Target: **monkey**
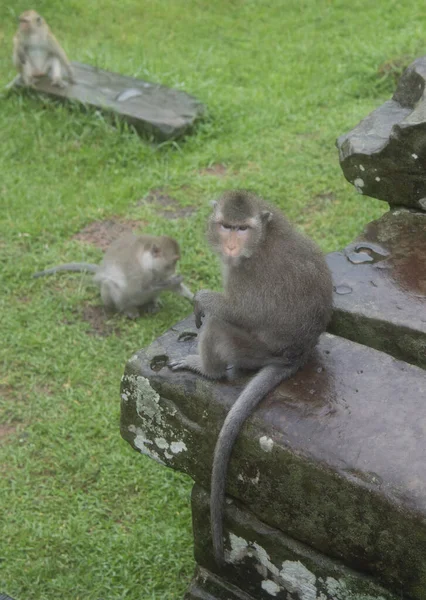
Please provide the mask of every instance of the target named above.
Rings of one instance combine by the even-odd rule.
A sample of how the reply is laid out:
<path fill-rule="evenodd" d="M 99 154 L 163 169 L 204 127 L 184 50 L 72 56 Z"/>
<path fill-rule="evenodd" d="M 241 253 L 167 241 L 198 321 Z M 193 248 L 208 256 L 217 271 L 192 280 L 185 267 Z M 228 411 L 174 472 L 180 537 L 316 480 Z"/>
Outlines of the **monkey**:
<path fill-rule="evenodd" d="M 62 76 L 67 75 L 69 82 L 75 83 L 73 71 L 66 54 L 42 17 L 35 10 L 29 10 L 22 13 L 19 17 L 19 27 L 13 39 L 13 62 L 19 73 L 12 82 L 7 85 L 7 90 L 18 82 L 28 86 L 33 86 L 35 78 L 48 75 L 53 86 L 66 87 Z"/>
<path fill-rule="evenodd" d="M 282 381 L 291 377 L 306 363 L 330 319 L 332 310 L 332 278 L 323 254 L 314 242 L 297 231 L 280 211 L 250 191 L 232 190 L 224 193 L 215 204 L 207 225 L 207 241 L 221 258 L 224 292 L 201 290 L 195 294 L 194 303 L 195 324 L 198 329 L 203 325 L 198 344 L 198 353 L 168 363 L 172 371 L 186 369 L 213 380 L 225 378 L 230 380 L 247 371 L 258 371 L 244 389 L 228 413 L 221 429 L 215 446 L 211 478 L 210 514 L 214 557 L 219 566 L 224 566 L 223 518 L 227 470 L 234 443 L 244 422 L 264 397 Z"/>
<path fill-rule="evenodd" d="M 89 263 L 69 263 L 51 268 L 34 274 L 35 278 L 56 273 L 60 271 L 78 271 L 94 273 L 94 282 L 99 286 L 102 300 L 105 307 L 123 313 L 129 318 L 133 319 L 139 317 L 139 309 L 143 308 L 146 312 L 155 312 L 159 309 L 158 295 L 163 291 L 170 290 L 192 301 L 194 296 L 182 282 L 183 277 L 175 274 L 176 264 L 180 257 L 180 251 L 178 243 L 175 239 L 167 236 L 136 235 L 127 233 L 122 235 L 109 246 L 100 265 Z"/>

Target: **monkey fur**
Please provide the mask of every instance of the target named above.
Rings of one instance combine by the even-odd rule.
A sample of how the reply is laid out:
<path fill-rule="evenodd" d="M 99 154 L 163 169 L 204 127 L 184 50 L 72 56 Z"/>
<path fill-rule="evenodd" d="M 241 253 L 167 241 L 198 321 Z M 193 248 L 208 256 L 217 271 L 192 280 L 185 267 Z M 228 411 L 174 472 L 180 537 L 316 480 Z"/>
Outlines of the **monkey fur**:
<path fill-rule="evenodd" d="M 54 86 L 62 87 L 66 85 L 63 78 L 65 74 L 71 83 L 75 82 L 72 68 L 64 50 L 50 30 L 44 19 L 34 10 L 29 10 L 22 13 L 19 17 L 19 27 L 13 39 L 13 62 L 20 75 L 7 85 L 7 89 L 18 83 L 28 86 L 33 85 L 35 78 L 47 75 Z"/>
<path fill-rule="evenodd" d="M 108 247 L 100 265 L 88 263 L 70 263 L 51 268 L 34 274 L 35 278 L 56 273 L 60 271 L 80 271 L 93 273 L 95 283 L 100 287 L 101 297 L 105 307 L 121 312 L 131 318 L 136 318 L 139 314 L 139 308 L 153 312 L 158 308 L 158 296 L 162 291 L 171 290 L 192 301 L 194 296 L 182 282 L 182 277 L 175 274 L 176 264 L 180 257 L 179 245 L 173 238 L 166 236 L 159 236 L 124 234 Z"/>
<path fill-rule="evenodd" d="M 295 374 L 311 355 L 321 333 L 325 331 L 332 313 L 332 279 L 324 257 L 315 243 L 298 232 L 287 220 L 281 212 L 250 192 L 237 190 L 225 192 L 216 204 L 208 223 L 207 236 L 210 245 L 221 256 L 224 292 L 201 290 L 195 296 L 194 312 L 197 328 L 204 322 L 198 344 L 198 354 L 169 363 L 171 370 L 187 369 L 211 379 L 232 378 L 241 371 L 258 370 L 227 414 L 215 447 L 211 480 L 211 524 L 214 554 L 218 565 L 224 565 L 223 517 L 227 469 L 234 443 L 244 422 L 263 398 L 281 382 Z"/>

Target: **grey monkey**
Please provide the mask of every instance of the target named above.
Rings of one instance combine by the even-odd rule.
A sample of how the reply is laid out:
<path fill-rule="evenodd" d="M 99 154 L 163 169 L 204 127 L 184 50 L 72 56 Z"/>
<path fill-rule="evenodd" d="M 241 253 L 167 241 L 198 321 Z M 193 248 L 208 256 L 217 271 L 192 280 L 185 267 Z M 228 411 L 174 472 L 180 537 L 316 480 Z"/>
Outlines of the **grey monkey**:
<path fill-rule="evenodd" d="M 187 369 L 211 379 L 230 378 L 243 370 L 258 370 L 229 411 L 221 430 L 215 447 L 211 480 L 211 524 L 214 554 L 218 565 L 224 564 L 223 527 L 223 516 L 227 469 L 234 443 L 244 422 L 263 398 L 281 382 L 290 377 L 307 361 L 330 319 L 332 310 L 332 279 L 324 257 L 315 243 L 298 232 L 287 220 L 281 212 L 250 192 L 237 190 L 225 192 L 215 205 L 208 223 L 207 237 L 213 249 L 221 256 L 224 292 L 203 290 L 196 293 L 194 308 L 196 327 L 200 327 L 205 318 L 198 345 L 198 353 L 169 363 L 171 370 Z"/>
<path fill-rule="evenodd" d="M 35 278 L 56 273 L 60 271 L 85 271 L 93 273 L 95 283 L 99 286 L 103 303 L 106 307 L 123 313 L 130 318 L 137 318 L 140 308 L 153 311 L 158 307 L 158 296 L 162 291 L 170 290 L 192 301 L 194 296 L 182 282 L 183 277 L 175 274 L 176 264 L 180 257 L 179 245 L 175 239 L 167 236 L 160 236 L 124 234 L 109 246 L 100 265 L 88 263 L 70 263 L 54 267 L 34 274 Z"/>
<path fill-rule="evenodd" d="M 20 75 L 7 85 L 7 89 L 19 82 L 27 86 L 32 85 L 37 78 L 47 74 L 53 86 L 63 87 L 66 85 L 63 78 L 67 76 L 70 83 L 75 83 L 72 67 L 63 49 L 43 18 L 35 10 L 29 10 L 22 13 L 19 17 L 19 27 L 13 39 L 13 62 Z"/>

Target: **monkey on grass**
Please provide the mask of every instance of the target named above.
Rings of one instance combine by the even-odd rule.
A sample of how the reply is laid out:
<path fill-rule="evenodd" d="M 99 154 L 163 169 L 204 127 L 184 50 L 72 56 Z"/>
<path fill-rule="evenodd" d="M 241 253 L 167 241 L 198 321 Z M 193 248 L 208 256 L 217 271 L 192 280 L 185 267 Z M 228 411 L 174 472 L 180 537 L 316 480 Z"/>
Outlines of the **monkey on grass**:
<path fill-rule="evenodd" d="M 297 231 L 279 211 L 249 191 L 226 191 L 215 205 L 208 223 L 207 236 L 212 248 L 221 256 L 224 292 L 202 290 L 195 294 L 194 312 L 197 329 L 203 325 L 198 344 L 198 354 L 168 363 L 172 370 L 187 369 L 210 379 L 233 378 L 241 371 L 258 370 L 227 414 L 215 447 L 211 480 L 210 514 L 214 555 L 218 565 L 224 565 L 223 516 L 227 470 L 234 443 L 244 422 L 263 398 L 281 382 L 293 376 L 307 361 L 330 319 L 332 310 L 332 278 L 324 257 L 315 243 Z"/>
<path fill-rule="evenodd" d="M 48 76 L 53 86 L 65 87 L 64 74 L 68 77 L 69 83 L 75 83 L 73 71 L 65 52 L 51 31 L 43 18 L 35 10 L 29 10 L 22 13 L 19 17 L 19 27 L 13 39 L 13 62 L 19 73 L 5 88 L 9 89 L 18 83 L 28 86 L 33 86 L 36 77 Z"/>
<path fill-rule="evenodd" d="M 182 282 L 182 276 L 174 274 L 180 255 L 179 243 L 169 236 L 160 236 L 124 234 L 108 247 L 100 265 L 88 263 L 70 263 L 54 267 L 34 274 L 35 278 L 56 273 L 60 271 L 89 272 L 94 273 L 94 281 L 100 288 L 101 296 L 104 306 L 123 313 L 131 319 L 139 317 L 139 308 L 148 312 L 154 312 L 159 308 L 158 297 L 162 291 L 170 290 L 192 301 L 194 296 Z"/>

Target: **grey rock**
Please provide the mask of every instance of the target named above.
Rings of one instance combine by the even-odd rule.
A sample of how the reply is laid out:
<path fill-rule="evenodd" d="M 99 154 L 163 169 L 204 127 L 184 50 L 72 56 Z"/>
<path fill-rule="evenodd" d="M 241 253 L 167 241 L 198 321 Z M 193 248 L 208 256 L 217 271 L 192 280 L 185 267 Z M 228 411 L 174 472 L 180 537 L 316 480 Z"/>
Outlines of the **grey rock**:
<path fill-rule="evenodd" d="M 389 211 L 384 216 L 368 225 L 360 236 L 342 252 L 328 254 L 327 259 L 334 281 L 334 314 L 329 330 L 336 334 L 388 353 L 407 362 L 426 368 L 426 214 L 406 209 Z"/>
<path fill-rule="evenodd" d="M 198 567 L 195 575 L 191 583 L 188 591 L 185 595 L 184 600 L 258 600 L 252 596 L 249 596 L 234 586 L 226 582 L 205 569 Z"/>
<path fill-rule="evenodd" d="M 368 573 L 398 596 L 424 600 L 426 589 L 426 448 L 424 441 L 426 426 L 426 376 L 424 371 L 381 352 L 329 334 L 324 334 L 312 361 L 294 377 L 283 383 L 264 400 L 245 426 L 235 446 L 229 472 L 227 494 L 240 501 L 265 524 L 361 573 Z M 187 333 L 195 331 L 192 317 L 170 329 L 146 350 L 138 353 L 128 361 L 122 384 L 121 432 L 123 437 L 137 450 L 173 468 L 187 473 L 200 485 L 208 490 L 213 449 L 226 413 L 243 388 L 245 380 L 234 382 L 210 382 L 188 372 L 171 372 L 166 362 L 195 350 L 196 340 Z M 225 548 L 230 549 L 229 537 Z"/>
<path fill-rule="evenodd" d="M 340 163 L 345 177 L 362 194 L 387 201 L 390 205 L 401 205 L 426 210 L 426 103 L 425 92 L 426 70 L 426 55 L 413 62 L 402 75 L 393 98 L 365 118 L 350 132 L 339 137 L 337 141 Z"/>
<path fill-rule="evenodd" d="M 196 122 L 204 115 L 205 108 L 197 99 L 184 92 L 135 78 L 114 73 L 83 64 L 74 62 L 73 66 L 76 83 L 63 88 L 52 86 L 47 77 L 39 78 L 34 87 L 36 92 L 64 101 L 70 101 L 97 108 L 105 113 L 114 113 L 121 119 L 134 126 L 137 132 L 143 135 L 152 135 L 156 140 L 161 141 L 177 138 L 191 131 Z"/>
<path fill-rule="evenodd" d="M 229 502 L 226 508 L 226 522 L 230 545 L 228 560 L 231 566 L 221 571 L 221 580 L 225 586 L 233 586 L 257 600 L 270 600 L 271 596 L 279 600 L 286 600 L 293 597 L 332 600 L 339 598 L 343 600 L 399 600 L 399 597 L 393 595 L 368 577 L 345 567 L 339 561 L 334 561 L 316 552 L 309 547 L 264 524 L 241 506 L 234 502 Z M 195 552 L 196 562 L 211 576 L 217 570 L 212 551 L 209 515 L 209 494 L 199 486 L 195 485 L 192 494 L 192 506 Z M 196 586 L 206 589 L 198 575 L 195 579 Z M 213 597 L 221 599 L 230 597 L 217 592 Z"/>

